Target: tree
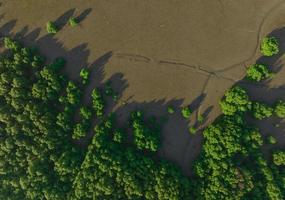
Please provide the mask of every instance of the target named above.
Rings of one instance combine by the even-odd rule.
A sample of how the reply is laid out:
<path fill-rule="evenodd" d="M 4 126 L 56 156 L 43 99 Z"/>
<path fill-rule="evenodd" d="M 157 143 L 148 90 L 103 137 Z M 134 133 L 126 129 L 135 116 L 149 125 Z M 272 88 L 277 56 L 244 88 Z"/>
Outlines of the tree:
<path fill-rule="evenodd" d="M 253 64 L 255 65 L 251 65 L 247 70 L 247 74 L 246 77 L 251 81 L 258 82 L 267 78 L 271 77 L 272 75 L 269 70 L 267 66 L 260 64 Z"/>
<path fill-rule="evenodd" d="M 103 111 L 105 106 L 105 103 L 102 95 L 100 91 L 98 91 L 100 90 L 95 88 L 95 90 L 94 88 L 91 95 L 92 97 L 92 102 L 93 106 L 92 104 L 94 111 L 95 109 L 95 113 L 98 117 L 102 117 L 104 113 Z"/>
<path fill-rule="evenodd" d="M 181 111 L 182 116 L 186 119 L 188 119 L 190 116 L 192 112 L 190 108 L 187 106 L 185 107 L 183 107 Z"/>
<path fill-rule="evenodd" d="M 82 93 L 81 89 L 74 83 L 75 82 L 69 81 L 66 89 L 67 99 L 68 103 L 69 103 L 74 106 L 76 106 L 80 103 L 81 95 L 82 97 Z"/>
<path fill-rule="evenodd" d="M 72 17 L 69 19 L 69 25 L 72 27 L 76 27 L 79 23 L 77 19 L 78 18 Z"/>
<path fill-rule="evenodd" d="M 91 118 L 92 116 L 92 112 L 90 108 L 88 107 L 84 106 L 80 108 L 80 115 L 82 118 L 87 120 Z"/>
<path fill-rule="evenodd" d="M 197 130 L 198 129 L 193 126 L 192 125 L 189 129 L 190 134 L 195 135 L 197 131 Z"/>
<path fill-rule="evenodd" d="M 86 136 L 89 128 L 90 128 L 90 123 L 86 120 L 82 120 L 82 121 L 76 124 L 73 130 L 73 133 L 72 138 L 75 139 L 80 139 Z"/>
<path fill-rule="evenodd" d="M 65 65 L 66 64 L 66 60 L 65 59 L 61 57 L 57 57 L 50 65 L 50 69 L 51 67 L 52 69 L 57 71 L 58 70 L 62 69 Z"/>
<path fill-rule="evenodd" d="M 170 105 L 167 107 L 167 111 L 169 114 L 173 114 L 175 111 L 174 107 Z"/>
<path fill-rule="evenodd" d="M 203 115 L 199 114 L 198 115 L 198 119 L 196 120 L 200 123 L 203 123 L 204 121 L 205 120 Z"/>
<path fill-rule="evenodd" d="M 275 151 L 272 156 L 273 157 L 273 161 L 275 165 L 279 166 L 281 165 L 285 165 L 285 152 L 283 151 Z"/>
<path fill-rule="evenodd" d="M 279 100 L 275 105 L 274 109 L 274 113 L 275 113 L 277 117 L 281 118 L 285 118 L 285 102 L 281 100 Z"/>
<path fill-rule="evenodd" d="M 267 140 L 269 144 L 276 144 L 277 142 L 277 141 L 274 137 L 270 135 L 271 136 L 268 136 Z"/>
<path fill-rule="evenodd" d="M 228 115 L 233 115 L 237 113 L 243 113 L 250 109 L 251 107 L 251 103 L 247 94 L 246 90 L 238 86 L 236 86 L 232 88 L 225 93 L 225 97 L 220 101 L 221 111 L 222 109 L 223 114 Z"/>
<path fill-rule="evenodd" d="M 58 29 L 54 22 L 48 21 L 50 22 L 47 22 L 46 28 L 48 33 L 55 34 L 58 32 Z"/>
<path fill-rule="evenodd" d="M 252 110 L 251 110 L 253 115 L 256 119 L 263 120 L 261 119 L 267 118 L 271 116 L 272 116 L 273 112 L 273 108 L 270 108 L 272 107 L 265 105 L 267 104 L 257 102 L 253 102 L 252 106 Z"/>
<path fill-rule="evenodd" d="M 84 85 L 88 83 L 90 73 L 88 69 L 87 68 L 83 68 L 82 70 L 81 68 L 80 75 L 81 79 L 82 77 L 82 81 Z"/>
<path fill-rule="evenodd" d="M 6 37 L 4 37 L 4 45 L 6 49 L 10 49 L 14 51 L 15 51 L 15 52 L 20 50 L 21 46 L 19 43 L 19 42 L 16 41 L 11 39 L 12 38 Z"/>
<path fill-rule="evenodd" d="M 265 56 L 271 56 L 276 55 L 279 51 L 279 44 L 276 38 L 274 37 L 266 37 L 262 40 L 261 47 L 261 53 Z"/>
<path fill-rule="evenodd" d="M 143 118 L 144 116 L 142 111 L 135 111 L 131 113 L 130 120 L 130 124 L 133 131 L 134 138 L 134 142 L 137 148 L 141 150 L 146 150 L 154 152 L 157 151 L 160 145 L 160 127 L 158 125 L 153 117 L 152 120 L 148 119 L 152 122 L 150 122 L 151 126 L 148 126 Z"/>

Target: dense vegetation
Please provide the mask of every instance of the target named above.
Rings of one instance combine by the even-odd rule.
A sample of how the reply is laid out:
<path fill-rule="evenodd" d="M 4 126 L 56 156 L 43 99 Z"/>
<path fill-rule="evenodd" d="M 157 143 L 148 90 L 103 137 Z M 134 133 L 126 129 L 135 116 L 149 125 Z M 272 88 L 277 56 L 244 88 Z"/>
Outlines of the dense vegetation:
<path fill-rule="evenodd" d="M 285 103 L 279 99 L 274 107 L 261 102 L 252 101 L 246 90 L 239 86 L 235 86 L 227 91 L 220 103 L 221 109 L 223 114 L 202 133 L 205 140 L 201 154 L 194 166 L 196 174 L 198 177 L 195 181 L 195 190 L 194 188 L 195 199 L 225 199 L 229 200 L 242 199 L 258 200 L 263 199 L 281 200 L 285 198 L 285 153 L 281 150 L 276 150 L 272 155 L 271 160 L 266 160 L 262 153 L 261 148 L 264 142 L 259 130 L 248 124 L 245 119 L 249 114 L 258 120 L 262 120 L 271 116 L 274 114 L 281 118 L 285 118 Z M 260 81 L 270 77 L 270 73 L 266 66 L 257 64 L 248 68 L 246 78 L 253 81 Z M 262 43 L 261 48 L 262 53 L 267 56 L 271 56 L 278 53 L 278 41 L 274 38 L 265 38 Z M 278 141 L 272 136 L 267 137 L 267 143 L 273 145 Z"/>
<path fill-rule="evenodd" d="M 46 64 L 43 57 L 39 55 L 35 49 L 23 47 L 17 42 L 5 37 L 4 42 L 7 51 L 0 56 L 0 125 L 0 199 L 47 199 L 51 200 L 64 199 L 151 199 L 172 200 L 190 199 L 190 181 L 183 176 L 176 167 L 168 162 L 157 160 L 155 153 L 160 145 L 160 124 L 156 122 L 155 117 L 145 118 L 141 111 L 135 111 L 131 113 L 129 122 L 125 128 L 130 127 L 134 138 L 131 142 L 124 129 L 116 128 L 115 115 L 107 116 L 105 112 L 106 103 L 105 99 L 106 95 L 115 95 L 109 82 L 104 92 L 101 88 L 95 88 L 92 92 L 92 105 L 82 105 L 81 101 L 82 93 L 89 77 L 89 73 L 87 69 L 81 71 L 82 82 L 71 81 L 60 72 L 65 63 L 61 57 L 50 64 Z M 78 139 L 84 139 L 90 131 L 93 117 L 99 121 L 94 129 L 95 134 L 87 149 L 77 144 Z"/>
<path fill-rule="evenodd" d="M 275 148 L 269 160 L 266 160 L 261 149 L 264 142 L 259 130 L 246 122 L 246 117 L 250 116 L 258 120 L 262 120 L 275 114 L 278 118 L 285 118 L 285 102 L 278 99 L 273 107 L 262 102 L 252 101 L 250 96 L 245 89 L 239 86 L 235 86 L 227 91 L 220 103 L 222 114 L 218 119 L 203 131 L 204 142 L 201 154 L 194 164 L 194 176 L 190 179 L 183 176 L 173 163 L 157 158 L 157 152 L 160 146 L 161 124 L 155 117 L 146 117 L 143 111 L 137 110 L 130 113 L 128 122 L 122 127 L 118 127 L 115 113 L 106 113 L 107 97 L 117 100 L 119 95 L 113 90 L 110 80 L 106 82 L 103 87 L 97 87 L 92 90 L 92 100 L 91 105 L 84 105 L 81 101 L 85 87 L 88 83 L 90 78 L 90 72 L 88 68 L 83 68 L 80 72 L 80 81 L 69 80 L 62 72 L 65 62 L 64 58 L 58 58 L 48 65 L 38 53 L 35 48 L 25 48 L 16 41 L 5 37 L 4 45 L 7 50 L 0 56 L 0 178 L 0 199 L 32 199 L 63 200 L 67 199 L 82 200 L 94 199 L 151 200 L 225 199 L 230 200 L 244 199 L 257 200 L 264 199 L 281 200 L 285 198 L 285 150 Z M 254 81 L 259 81 L 270 77 L 270 73 L 264 65 L 253 65 L 248 69 L 247 78 Z M 265 52 L 271 51 L 271 55 L 275 54 L 277 50 L 272 47 L 277 42 L 272 39 L 263 41 L 261 49 Z M 180 114 L 186 119 L 190 118 L 192 111 L 189 107 L 183 107 Z M 272 135 L 266 138 L 266 144 L 274 145 L 278 142 Z M 197 133 L 197 126 L 192 126 L 188 128 L 191 134 Z M 167 106 L 167 111 L 170 115 L 175 112 L 174 106 Z M 91 136 L 92 140 L 86 145 L 79 145 Z M 198 123 L 203 123 L 204 119 L 203 115 L 198 115 Z M 49 29 L 57 28 L 50 24 Z"/>

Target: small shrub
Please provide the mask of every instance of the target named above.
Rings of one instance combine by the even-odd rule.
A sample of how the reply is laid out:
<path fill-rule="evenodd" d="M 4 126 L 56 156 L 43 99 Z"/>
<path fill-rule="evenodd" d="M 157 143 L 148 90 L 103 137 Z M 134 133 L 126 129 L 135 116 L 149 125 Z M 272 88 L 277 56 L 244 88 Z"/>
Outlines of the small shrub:
<path fill-rule="evenodd" d="M 107 82 L 105 86 L 105 95 L 108 96 L 113 96 L 114 92 L 111 86 L 111 83 L 109 82 Z"/>
<path fill-rule="evenodd" d="M 270 144 L 276 144 L 277 142 L 277 141 L 273 136 L 269 136 L 267 139 L 267 142 Z"/>
<path fill-rule="evenodd" d="M 173 114 L 175 111 L 173 106 L 169 105 L 167 108 L 167 112 L 170 114 Z"/>
<path fill-rule="evenodd" d="M 261 47 L 261 53 L 265 56 L 272 56 L 278 53 L 279 51 L 279 45 L 277 39 L 274 37 L 266 37 L 262 40 Z"/>
<path fill-rule="evenodd" d="M 281 100 L 279 100 L 276 104 L 274 109 L 274 113 L 275 113 L 277 117 L 281 118 L 285 118 L 285 102 Z"/>
<path fill-rule="evenodd" d="M 251 65 L 247 70 L 247 74 L 246 76 L 248 80 L 258 82 L 267 78 L 271 77 L 272 74 L 270 72 L 267 66 L 260 64 L 253 64 L 255 65 Z"/>
<path fill-rule="evenodd" d="M 184 107 L 183 109 L 182 107 L 181 113 L 184 118 L 187 119 L 189 118 L 192 112 L 190 108 L 188 107 Z"/>
<path fill-rule="evenodd" d="M 198 117 L 198 119 L 197 119 L 199 123 L 201 123 L 205 120 L 204 119 L 203 115 L 199 114 Z"/>
<path fill-rule="evenodd" d="M 99 90 L 100 89 L 95 88 L 95 90 L 94 88 L 91 95 L 92 97 L 92 106 L 94 110 L 97 117 L 102 117 L 104 113 L 105 103 L 105 102 L 103 98 L 103 96 Z"/>
<path fill-rule="evenodd" d="M 80 108 L 80 115 L 83 119 L 87 119 L 86 120 L 91 118 L 92 117 L 92 113 L 91 109 L 85 106 L 84 106 Z"/>
<path fill-rule="evenodd" d="M 252 106 L 252 113 L 255 118 L 259 120 L 263 120 L 262 119 L 270 117 L 273 113 L 273 108 L 262 103 L 256 102 L 254 102 Z"/>
<path fill-rule="evenodd" d="M 86 136 L 87 133 L 90 126 L 89 122 L 85 120 L 82 121 L 76 124 L 73 130 L 72 138 L 75 139 L 80 139 Z"/>
<path fill-rule="evenodd" d="M 114 131 L 113 140 L 116 142 L 121 143 L 126 140 L 126 133 L 123 131 L 119 129 Z"/>
<path fill-rule="evenodd" d="M 77 26 L 79 22 L 78 22 L 77 18 L 73 17 L 72 16 L 69 20 L 69 25 L 72 27 L 76 27 Z"/>
<path fill-rule="evenodd" d="M 21 47 L 21 44 L 20 46 L 19 42 L 16 41 L 11 39 L 12 38 L 6 37 L 4 39 L 4 45 L 6 49 L 10 49 L 14 51 L 18 51 Z"/>
<path fill-rule="evenodd" d="M 192 127 L 189 128 L 190 135 L 191 134 L 193 135 L 196 134 L 197 130 L 197 128 L 196 128 L 192 126 Z"/>
<path fill-rule="evenodd" d="M 48 21 L 50 22 L 47 22 L 46 28 L 48 33 L 54 34 L 58 32 L 58 28 L 57 27 L 54 23 L 55 22 Z"/>
<path fill-rule="evenodd" d="M 273 160 L 274 164 L 278 165 L 276 166 L 285 165 L 285 152 L 281 151 L 277 151 L 273 153 Z"/>
<path fill-rule="evenodd" d="M 113 92 L 112 97 L 113 101 L 117 102 L 119 98 L 119 95 L 117 93 Z"/>
<path fill-rule="evenodd" d="M 56 57 L 50 65 L 50 67 L 54 69 L 54 70 L 58 70 L 62 69 L 65 65 L 66 64 L 66 60 L 64 58 L 60 57 L 57 58 Z"/>
<path fill-rule="evenodd" d="M 83 68 L 82 70 L 81 68 L 80 75 L 81 79 L 82 77 L 82 82 L 84 85 L 88 83 L 86 82 L 88 82 L 90 73 L 88 69 L 87 68 Z"/>

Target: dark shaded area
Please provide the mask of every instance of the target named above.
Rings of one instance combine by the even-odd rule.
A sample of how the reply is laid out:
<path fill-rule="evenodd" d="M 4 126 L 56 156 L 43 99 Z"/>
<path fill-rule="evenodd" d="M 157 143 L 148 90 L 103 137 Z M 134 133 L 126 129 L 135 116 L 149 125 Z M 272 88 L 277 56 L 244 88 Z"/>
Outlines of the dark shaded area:
<path fill-rule="evenodd" d="M 193 101 L 189 106 L 192 111 L 194 111 L 198 109 L 204 100 L 206 96 L 206 95 L 207 94 L 203 93 L 201 94 L 193 100 Z"/>
<path fill-rule="evenodd" d="M 74 15 L 75 9 L 73 9 L 75 8 L 71 9 L 67 11 L 62 15 L 54 21 L 55 25 L 59 28 L 59 30 L 63 28 L 68 22 L 68 21 L 70 18 L 71 17 Z"/>
<path fill-rule="evenodd" d="M 17 20 L 12 20 L 6 23 L 2 26 L 0 28 L 0 37 L 2 37 L 9 34 L 12 30 L 16 24 Z"/>
<path fill-rule="evenodd" d="M 91 13 L 92 9 L 93 8 L 89 8 L 85 10 L 75 18 L 78 20 L 78 23 L 82 22 L 90 13 Z"/>

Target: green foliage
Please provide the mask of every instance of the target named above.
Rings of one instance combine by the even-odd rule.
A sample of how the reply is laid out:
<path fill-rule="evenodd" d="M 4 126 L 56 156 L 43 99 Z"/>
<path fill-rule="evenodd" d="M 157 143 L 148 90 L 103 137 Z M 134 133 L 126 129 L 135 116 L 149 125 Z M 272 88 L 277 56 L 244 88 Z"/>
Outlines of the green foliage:
<path fill-rule="evenodd" d="M 280 166 L 280 165 L 284 166 L 285 164 L 285 152 L 283 151 L 275 151 L 272 156 L 273 157 L 273 161 L 275 165 Z"/>
<path fill-rule="evenodd" d="M 11 49 L 13 51 L 19 51 L 20 47 L 21 49 L 21 44 L 20 46 L 19 42 L 16 41 L 11 39 L 12 38 L 6 37 L 5 37 L 3 41 L 4 41 L 4 47 L 7 49 Z"/>
<path fill-rule="evenodd" d="M 265 56 L 272 56 L 278 53 L 279 51 L 279 45 L 277 39 L 274 37 L 266 37 L 262 40 L 261 47 L 261 53 Z"/>
<path fill-rule="evenodd" d="M 83 68 L 82 70 L 81 68 L 80 75 L 81 79 L 82 77 L 82 81 L 84 85 L 88 83 L 89 78 L 90 74 L 89 70 L 87 68 Z"/>
<path fill-rule="evenodd" d="M 59 105 L 58 98 L 65 88 L 65 82 L 63 77 L 53 68 L 49 65 L 44 65 L 42 57 L 37 52 L 32 49 L 22 47 L 12 40 L 6 38 L 4 42 L 6 47 L 11 50 L 8 57 L 0 55 L 0 83 L 1 87 L 0 98 L 1 103 L 0 108 L 0 133 L 1 137 L 0 144 L 0 199 L 45 199 L 49 200 L 60 199 L 67 199 L 67 195 L 72 191 L 72 184 L 83 159 L 83 151 L 69 142 L 73 113 L 71 109 L 67 107 L 62 112 Z"/>
<path fill-rule="evenodd" d="M 105 86 L 105 90 L 104 91 L 106 96 L 113 96 L 114 94 L 114 92 L 111 86 L 111 81 L 110 80 L 106 82 Z"/>
<path fill-rule="evenodd" d="M 92 105 L 95 112 L 96 116 L 101 117 L 103 116 L 104 112 L 105 103 L 102 95 L 100 91 L 98 90 L 100 89 L 94 89 L 92 92 L 92 104 L 94 105 Z"/>
<path fill-rule="evenodd" d="M 65 66 L 66 62 L 64 58 L 59 57 L 57 58 L 51 63 L 50 67 L 54 70 L 59 70 L 63 68 Z"/>
<path fill-rule="evenodd" d="M 217 120 L 214 124 L 210 125 L 203 133 L 205 141 L 200 159 L 196 162 L 195 169 L 196 173 L 200 179 L 199 180 L 196 191 L 197 199 L 240 199 L 253 189 L 253 180 L 246 168 L 238 168 L 235 164 L 235 155 L 240 155 L 241 159 L 248 154 L 251 149 L 258 149 L 262 144 L 262 140 L 260 135 L 256 130 L 248 128 L 242 118 L 241 116 L 236 115 L 231 117 L 227 116 L 223 116 Z M 245 187 L 236 187 L 239 185 L 243 185 Z"/>
<path fill-rule="evenodd" d="M 192 126 L 189 128 L 190 135 L 191 133 L 192 135 L 196 134 L 197 130 L 198 129 Z"/>
<path fill-rule="evenodd" d="M 90 127 L 90 125 L 89 121 L 85 120 L 82 120 L 82 121 L 76 124 L 75 125 L 74 130 L 73 128 L 73 133 L 72 138 L 75 139 L 80 139 L 86 136 L 87 133 Z"/>
<path fill-rule="evenodd" d="M 47 23 L 46 28 L 48 33 L 55 34 L 58 32 L 58 28 L 55 24 L 55 23 L 50 21 L 48 22 Z"/>
<path fill-rule="evenodd" d="M 279 100 L 275 105 L 274 109 L 274 113 L 275 113 L 277 117 L 281 118 L 285 118 L 285 102 L 281 100 Z"/>
<path fill-rule="evenodd" d="M 69 81 L 66 89 L 66 103 L 68 103 L 72 105 L 73 106 L 75 106 L 79 105 L 81 99 L 82 93 L 81 89 L 73 82 L 71 81 Z"/>
<path fill-rule="evenodd" d="M 198 115 L 198 119 L 196 120 L 200 123 L 203 123 L 204 122 L 204 118 L 203 115 L 199 114 Z"/>
<path fill-rule="evenodd" d="M 126 134 L 123 130 L 119 129 L 117 130 L 115 130 L 113 136 L 113 140 L 116 142 L 121 143 L 126 142 L 127 137 L 126 139 Z"/>
<path fill-rule="evenodd" d="M 90 108 L 88 107 L 84 106 L 80 108 L 80 115 L 82 118 L 87 120 L 91 118 L 92 116 L 92 112 Z"/>
<path fill-rule="evenodd" d="M 154 119 L 152 120 L 151 121 L 150 125 L 146 124 L 146 123 L 143 118 L 143 112 L 141 111 L 136 111 L 131 113 L 130 122 L 134 137 L 134 142 L 138 149 L 142 150 L 146 150 L 154 152 L 157 151 L 160 145 L 160 128 L 159 126 Z"/>
<path fill-rule="evenodd" d="M 277 140 L 272 136 L 268 136 L 267 140 L 269 144 L 276 144 L 277 142 Z"/>
<path fill-rule="evenodd" d="M 270 108 L 272 107 L 265 105 L 267 104 L 257 102 L 253 102 L 252 105 L 252 110 L 251 110 L 253 115 L 256 119 L 261 120 L 269 117 L 272 116 L 273 112 L 273 108 Z"/>
<path fill-rule="evenodd" d="M 251 80 L 252 81 L 258 82 L 267 78 L 271 77 L 272 75 L 269 70 L 267 66 L 260 64 L 253 64 L 255 65 L 251 65 L 247 70 L 247 76 L 246 74 L 247 79 Z"/>
<path fill-rule="evenodd" d="M 76 27 L 79 23 L 77 19 L 78 18 L 72 17 L 69 19 L 69 25 L 72 27 Z"/>
<path fill-rule="evenodd" d="M 108 120 L 95 127 L 95 134 L 93 138 L 92 143 L 89 147 L 84 161 L 74 183 L 74 199 L 82 199 L 86 200 L 93 199 L 117 199 L 132 200 L 137 199 L 154 200 L 179 200 L 183 199 L 186 200 L 190 199 L 190 185 L 189 180 L 183 177 L 174 166 L 167 162 L 156 162 L 130 147 L 122 146 L 122 141 L 121 132 L 117 130 L 113 130 L 114 123 L 112 119 L 106 119 Z M 112 140 L 112 134 L 115 141 Z"/>
<path fill-rule="evenodd" d="M 189 118 L 192 112 L 190 108 L 187 106 L 185 107 L 183 107 L 181 111 L 182 116 L 186 119 L 190 119 Z"/>
<path fill-rule="evenodd" d="M 234 114 L 246 112 L 251 107 L 251 103 L 247 94 L 246 90 L 238 86 L 235 86 L 226 92 L 225 95 L 224 99 L 220 101 L 221 111 L 222 109 L 223 114 L 228 115 L 234 115 Z"/>
<path fill-rule="evenodd" d="M 169 114 L 173 114 L 175 111 L 174 107 L 170 105 L 170 106 L 167 107 L 167 111 Z"/>

